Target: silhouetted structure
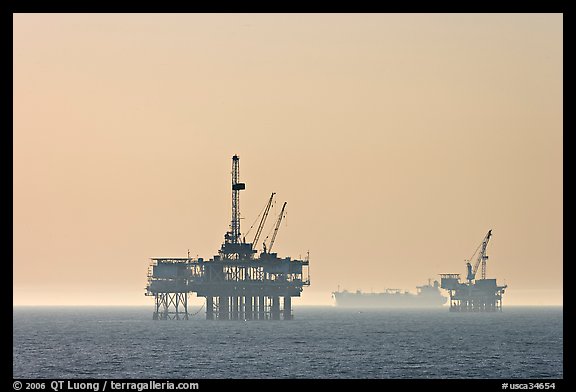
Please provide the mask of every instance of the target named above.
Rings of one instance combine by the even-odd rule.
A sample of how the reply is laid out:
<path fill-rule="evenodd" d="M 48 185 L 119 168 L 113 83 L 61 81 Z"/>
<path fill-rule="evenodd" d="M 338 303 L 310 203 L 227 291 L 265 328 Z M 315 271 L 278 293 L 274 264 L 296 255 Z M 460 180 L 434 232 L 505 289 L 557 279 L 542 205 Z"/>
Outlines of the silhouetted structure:
<path fill-rule="evenodd" d="M 335 300 L 336 305 L 342 307 L 356 307 L 361 308 L 365 307 L 386 308 L 417 308 L 440 307 L 447 302 L 447 298 L 441 294 L 439 282 L 435 280 L 432 285 L 430 278 L 427 285 L 417 286 L 417 293 L 415 294 L 397 289 L 386 289 L 382 292 L 363 292 L 359 290 L 355 292 L 350 292 L 346 290 L 333 292 L 332 294 Z"/>
<path fill-rule="evenodd" d="M 501 286 L 497 285 L 496 279 L 486 279 L 486 264 L 488 257 L 486 254 L 487 245 L 491 236 L 491 229 L 487 234 L 470 259 L 466 260 L 467 272 L 467 282 L 460 283 L 460 274 L 441 274 L 441 288 L 448 290 L 450 295 L 450 311 L 457 312 L 482 312 L 502 310 L 502 296 L 507 285 Z M 480 249 L 477 260 L 473 268 L 470 262 L 479 249 Z M 482 266 L 481 271 L 481 279 L 476 279 L 477 270 L 480 265 Z"/>
<path fill-rule="evenodd" d="M 252 243 L 246 243 L 240 232 L 239 192 L 245 189 L 245 184 L 239 181 L 239 157 L 234 155 L 232 159 L 232 217 L 229 231 L 225 233 L 224 242 L 217 254 L 207 261 L 202 258 L 153 258 L 148 275 L 148 283 L 146 295 L 154 296 L 155 304 L 154 319 L 189 319 L 187 299 L 189 293 L 195 292 L 197 296 L 206 298 L 206 319 L 235 320 L 292 319 L 291 297 L 300 296 L 304 286 L 309 286 L 310 282 L 308 271 L 309 257 L 303 260 L 293 260 L 289 257 L 279 258 L 277 253 L 271 253 L 278 230 L 285 213 L 285 202 L 275 225 L 273 235 L 267 247 L 264 239 L 263 249 L 258 255 L 255 246 L 260 236 L 274 198 L 274 192 L 270 197 Z"/>

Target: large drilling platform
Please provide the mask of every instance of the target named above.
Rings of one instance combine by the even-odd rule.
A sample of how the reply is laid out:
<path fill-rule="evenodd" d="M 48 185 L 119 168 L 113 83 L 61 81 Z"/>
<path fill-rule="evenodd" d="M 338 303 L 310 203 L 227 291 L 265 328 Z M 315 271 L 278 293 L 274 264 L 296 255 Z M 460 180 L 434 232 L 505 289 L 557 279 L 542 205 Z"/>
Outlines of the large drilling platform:
<path fill-rule="evenodd" d="M 240 191 L 245 190 L 245 184 L 239 181 L 239 157 L 235 154 L 232 159 L 232 217 L 229 231 L 224 234 L 224 242 L 217 254 L 208 260 L 199 258 L 167 258 L 151 258 L 145 295 L 153 296 L 155 300 L 153 319 L 157 320 L 178 319 L 189 319 L 188 304 L 189 293 L 196 293 L 198 297 L 205 297 L 206 319 L 233 320 L 289 320 L 293 318 L 291 298 L 300 296 L 304 286 L 310 286 L 309 271 L 309 255 L 303 260 L 279 257 L 272 250 L 280 224 L 285 214 L 286 202 L 282 205 L 282 209 L 275 223 L 272 235 L 267 245 L 268 235 L 263 242 L 263 248 L 259 253 L 256 247 L 272 205 L 275 193 L 272 193 L 268 202 L 261 213 L 262 216 L 252 242 L 247 243 L 240 229 Z"/>
<path fill-rule="evenodd" d="M 488 258 L 486 251 L 487 246 L 492 234 L 490 229 L 472 256 L 466 260 L 467 274 L 466 282 L 460 282 L 460 274 L 441 274 L 441 288 L 448 290 L 450 295 L 450 311 L 457 312 L 490 312 L 502 310 L 502 297 L 508 285 L 498 286 L 495 279 L 486 279 L 486 265 Z M 476 280 L 476 275 L 481 264 L 481 278 Z M 478 255 L 475 263 L 473 267 L 471 261 L 477 253 Z"/>

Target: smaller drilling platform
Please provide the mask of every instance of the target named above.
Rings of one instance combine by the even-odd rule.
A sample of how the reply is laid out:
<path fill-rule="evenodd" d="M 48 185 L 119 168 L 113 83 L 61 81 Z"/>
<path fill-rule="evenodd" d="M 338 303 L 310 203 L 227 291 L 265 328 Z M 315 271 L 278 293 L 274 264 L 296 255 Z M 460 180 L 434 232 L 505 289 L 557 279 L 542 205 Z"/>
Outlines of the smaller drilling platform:
<path fill-rule="evenodd" d="M 508 285 L 498 286 L 496 279 L 486 279 L 486 265 L 488 258 L 486 251 L 487 246 L 493 232 L 490 229 L 472 256 L 466 261 L 467 275 L 465 282 L 460 282 L 460 274 L 440 274 L 441 278 L 441 287 L 449 292 L 450 298 L 450 311 L 455 312 L 490 312 L 502 310 L 502 297 Z M 481 279 L 475 279 L 480 265 L 481 267 Z M 473 267 L 471 261 L 477 253 L 478 255 Z"/>
<path fill-rule="evenodd" d="M 229 231 L 224 234 L 224 242 L 217 254 L 208 260 L 201 258 L 181 258 L 151 258 L 148 274 L 148 282 L 145 295 L 153 296 L 155 300 L 154 320 L 189 319 L 188 304 L 189 293 L 196 293 L 198 297 L 205 297 L 206 319 L 211 320 L 288 320 L 292 319 L 292 297 L 299 297 L 304 287 L 310 285 L 309 270 L 309 255 L 303 260 L 286 257 L 282 258 L 272 251 L 280 225 L 287 209 L 285 201 L 271 233 L 264 239 L 260 253 L 256 248 L 274 199 L 275 193 L 272 193 L 266 205 L 254 223 L 262 216 L 252 242 L 247 242 L 240 232 L 240 192 L 246 188 L 245 183 L 240 182 L 239 173 L 239 157 L 235 154 L 232 159 L 232 217 Z"/>

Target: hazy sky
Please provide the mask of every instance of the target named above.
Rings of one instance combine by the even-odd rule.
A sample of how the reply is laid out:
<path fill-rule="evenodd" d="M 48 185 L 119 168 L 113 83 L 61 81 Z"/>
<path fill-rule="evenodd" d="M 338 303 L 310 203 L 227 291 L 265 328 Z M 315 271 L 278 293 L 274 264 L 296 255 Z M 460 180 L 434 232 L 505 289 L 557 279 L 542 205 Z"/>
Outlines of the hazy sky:
<path fill-rule="evenodd" d="M 469 258 L 490 228 L 494 232 L 488 248 L 488 276 L 510 285 L 503 299 L 505 304 L 561 304 L 563 255 L 562 134 L 563 19 L 561 14 L 14 14 L 14 222 L 14 304 L 153 304 L 144 294 L 149 257 L 198 255 L 207 258 L 217 253 L 230 220 L 231 156 L 238 153 L 244 190 L 241 195 L 242 233 L 246 232 L 274 190 L 278 201 L 264 233 L 268 232 L 284 200 L 289 204 L 274 247 L 280 256 L 310 256 L 311 285 L 294 304 L 329 304 L 336 287 L 379 291 L 387 287 L 410 290 L 443 272 L 465 273 L 464 259 Z"/>

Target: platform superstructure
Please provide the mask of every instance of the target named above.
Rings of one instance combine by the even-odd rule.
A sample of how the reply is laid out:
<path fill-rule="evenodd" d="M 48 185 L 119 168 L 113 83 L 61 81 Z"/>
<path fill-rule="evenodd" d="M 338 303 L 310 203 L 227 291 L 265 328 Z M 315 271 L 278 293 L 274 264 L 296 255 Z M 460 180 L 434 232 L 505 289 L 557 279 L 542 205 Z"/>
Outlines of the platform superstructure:
<path fill-rule="evenodd" d="M 490 229 L 472 256 L 466 260 L 466 266 L 467 270 L 466 281 L 461 282 L 460 274 L 441 274 L 441 287 L 449 292 L 450 298 L 450 311 L 457 312 L 490 312 L 502 310 L 502 297 L 508 285 L 498 285 L 496 279 L 486 279 L 486 266 L 488 258 L 486 252 L 488 243 L 492 235 L 492 231 Z M 481 278 L 477 280 L 476 275 L 481 265 Z M 470 263 L 477 256 L 474 266 Z"/>
<path fill-rule="evenodd" d="M 265 238 L 260 252 L 256 247 L 269 214 L 275 193 L 272 193 L 261 215 L 261 219 L 252 242 L 247 242 L 241 233 L 240 212 L 240 191 L 245 190 L 245 184 L 240 182 L 239 157 L 235 154 L 232 159 L 232 217 L 229 229 L 224 236 L 224 241 L 217 255 L 209 259 L 199 258 L 151 258 L 146 294 L 155 297 L 154 319 L 187 319 L 191 316 L 188 311 L 188 295 L 192 293 L 205 298 L 205 311 L 206 319 L 230 320 L 288 320 L 292 319 L 292 297 L 299 297 L 304 287 L 310 285 L 308 268 L 309 264 L 309 255 L 303 259 L 293 259 L 289 257 L 279 257 L 277 253 L 272 252 L 281 221 L 285 215 L 287 203 L 285 201 L 270 236 Z"/>

